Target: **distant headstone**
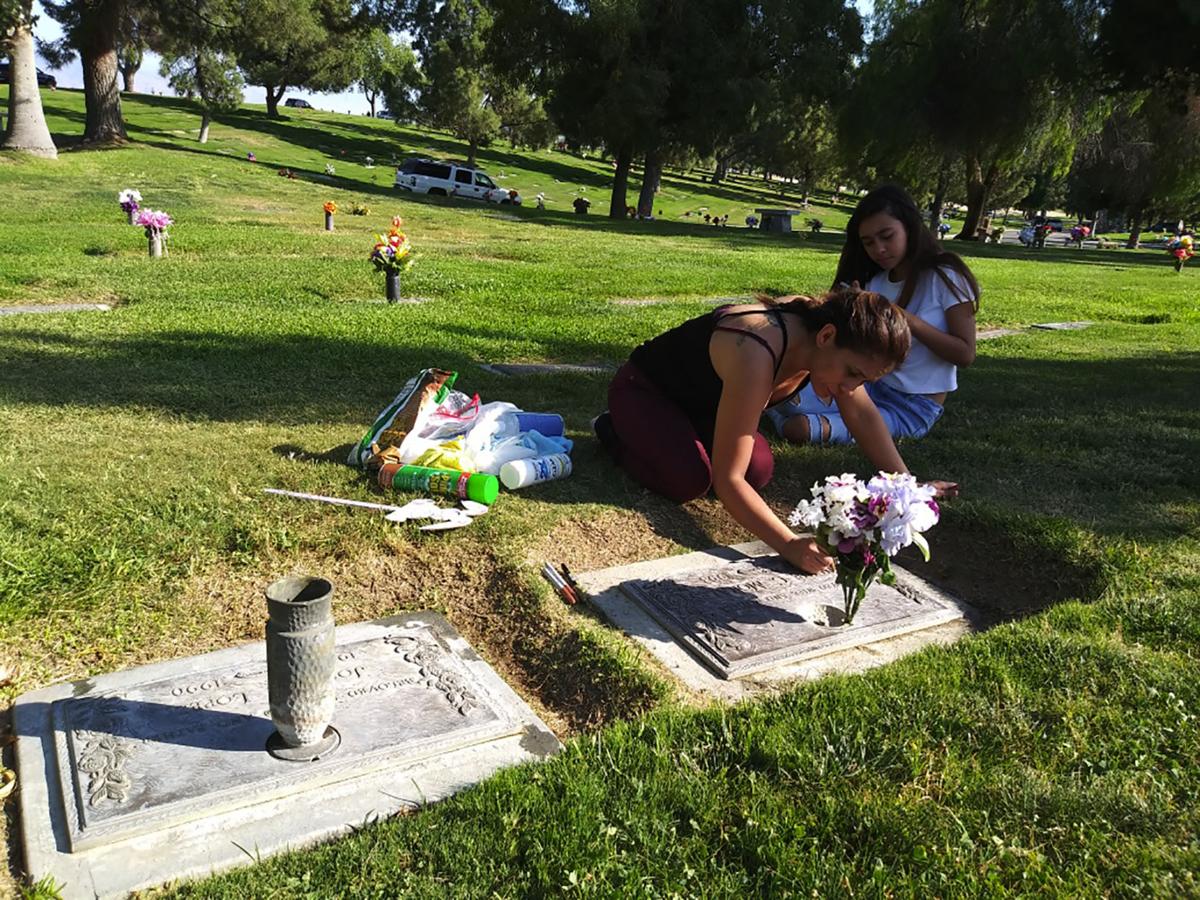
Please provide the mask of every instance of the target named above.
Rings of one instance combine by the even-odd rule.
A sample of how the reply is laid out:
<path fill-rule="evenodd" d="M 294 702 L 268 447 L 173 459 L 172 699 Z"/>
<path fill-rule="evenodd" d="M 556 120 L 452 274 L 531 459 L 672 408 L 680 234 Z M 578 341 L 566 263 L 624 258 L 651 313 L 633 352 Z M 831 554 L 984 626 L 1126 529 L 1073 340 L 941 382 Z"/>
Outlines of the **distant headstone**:
<path fill-rule="evenodd" d="M 606 364 L 589 365 L 569 364 L 521 364 L 495 363 L 493 364 L 480 364 L 480 368 L 492 374 L 511 376 L 570 374 L 608 374 L 615 370 L 613 366 Z"/>
<path fill-rule="evenodd" d="M 1082 330 L 1088 328 L 1094 323 L 1090 321 L 1076 321 L 1074 322 L 1057 322 L 1033 324 L 1031 328 L 1042 330 L 1068 331 L 1073 330 Z"/>
<path fill-rule="evenodd" d="M 976 340 L 989 340 L 1009 336 L 1017 335 L 1022 333 L 1021 329 L 1003 328 L 992 328 L 978 331 L 976 335 Z"/>
<path fill-rule="evenodd" d="M 685 298 L 622 298 L 611 301 L 616 305 L 633 306 L 654 305 L 673 302 L 687 302 Z M 750 295 L 701 298 L 698 302 L 713 305 L 729 305 L 753 302 L 756 298 Z"/>
<path fill-rule="evenodd" d="M 95 303 L 65 303 L 63 304 L 29 304 L 9 306 L 0 306 L 0 315 L 37 314 L 89 311 L 110 311 L 112 307 L 107 304 Z"/>
<path fill-rule="evenodd" d="M 265 749 L 275 730 L 270 717 L 264 645 L 259 643 L 51 687 L 19 697 L 13 712 L 27 872 L 35 879 L 48 875 L 66 886 L 64 897 L 118 896 L 165 881 L 203 874 L 344 832 L 365 821 L 446 796 L 487 776 L 499 767 L 551 755 L 560 747 L 555 737 L 439 614 L 420 613 L 337 628 L 334 723 L 341 745 L 312 763 L 278 759 Z"/>

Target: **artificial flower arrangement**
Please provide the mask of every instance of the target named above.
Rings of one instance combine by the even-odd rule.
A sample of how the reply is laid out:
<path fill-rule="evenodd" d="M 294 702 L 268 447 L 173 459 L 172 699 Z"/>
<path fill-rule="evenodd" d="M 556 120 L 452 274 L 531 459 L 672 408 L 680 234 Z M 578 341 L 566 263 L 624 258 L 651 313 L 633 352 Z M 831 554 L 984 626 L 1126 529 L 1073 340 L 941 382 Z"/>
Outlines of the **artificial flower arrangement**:
<path fill-rule="evenodd" d="M 835 557 L 836 580 L 843 590 L 845 624 L 851 624 L 869 587 L 877 577 L 884 584 L 894 584 L 895 578 L 889 559 L 905 547 L 915 544 L 928 562 L 930 546 L 922 534 L 937 523 L 940 515 L 932 487 L 920 484 L 909 474 L 880 473 L 865 483 L 851 473 L 826 477 L 824 484 L 813 483 L 811 500 L 801 500 L 789 517 L 790 525 L 811 527 L 818 541 Z"/>
<path fill-rule="evenodd" d="M 386 295 L 388 302 L 398 302 L 400 298 L 399 274 L 411 267 L 414 256 L 411 245 L 405 235 L 400 229 L 403 223 L 401 217 L 397 216 L 392 219 L 392 227 L 386 235 L 379 235 L 369 258 L 378 271 L 384 272 L 386 277 Z"/>
<path fill-rule="evenodd" d="M 370 208 L 366 205 L 361 203 L 355 202 L 351 209 L 351 214 L 357 216 L 365 216 L 370 214 Z"/>
<path fill-rule="evenodd" d="M 136 224 L 144 227 L 146 236 L 150 242 L 150 252 L 152 256 L 158 255 L 155 251 L 156 241 L 164 256 L 167 252 L 168 228 L 173 224 L 173 220 L 167 212 L 144 208 L 139 211 L 136 220 Z"/>
<path fill-rule="evenodd" d="M 1181 272 L 1184 265 L 1194 254 L 1194 241 L 1191 235 L 1184 235 L 1177 240 L 1169 252 L 1175 257 L 1175 268 L 1176 272 Z"/>
<path fill-rule="evenodd" d="M 294 180 L 296 177 L 295 173 L 290 170 L 291 169 L 285 167 L 277 172 L 279 176 Z"/>
<path fill-rule="evenodd" d="M 338 209 L 336 202 L 332 201 L 326 201 L 323 208 L 326 213 L 332 215 L 337 213 Z"/>
<path fill-rule="evenodd" d="M 397 274 L 408 269 L 412 264 L 414 255 L 410 244 L 406 236 L 400 229 L 403 223 L 402 218 L 397 216 L 392 219 L 392 227 L 386 235 L 379 235 L 369 258 L 378 271 L 382 271 L 390 275 Z"/>
<path fill-rule="evenodd" d="M 118 193 L 118 200 L 121 208 L 130 218 L 130 224 L 134 223 L 133 216 L 139 210 L 142 197 L 140 193 L 135 189 L 125 189 Z"/>
<path fill-rule="evenodd" d="M 331 176 L 335 176 L 336 172 L 334 165 L 326 163 L 325 168 L 325 174 Z"/>

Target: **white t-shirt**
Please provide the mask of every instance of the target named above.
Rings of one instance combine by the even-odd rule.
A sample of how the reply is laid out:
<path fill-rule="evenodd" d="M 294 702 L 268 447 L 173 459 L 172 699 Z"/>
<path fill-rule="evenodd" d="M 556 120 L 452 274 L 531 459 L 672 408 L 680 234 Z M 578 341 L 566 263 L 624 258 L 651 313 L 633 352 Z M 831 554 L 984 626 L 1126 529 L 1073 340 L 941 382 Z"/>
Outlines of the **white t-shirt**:
<path fill-rule="evenodd" d="M 938 356 L 914 336 L 909 353 L 904 362 L 880 381 L 906 393 L 919 394 L 932 394 L 953 391 L 957 388 L 957 367 Z M 943 267 L 937 272 L 929 269 L 922 273 L 907 308 L 909 312 L 941 331 L 947 332 L 946 310 L 975 298 L 965 279 L 952 269 Z M 904 286 L 904 282 L 890 282 L 887 272 L 880 272 L 869 281 L 864 289 L 881 294 L 893 303 L 897 301 Z M 956 295 L 941 276 L 946 276 L 962 293 Z"/>

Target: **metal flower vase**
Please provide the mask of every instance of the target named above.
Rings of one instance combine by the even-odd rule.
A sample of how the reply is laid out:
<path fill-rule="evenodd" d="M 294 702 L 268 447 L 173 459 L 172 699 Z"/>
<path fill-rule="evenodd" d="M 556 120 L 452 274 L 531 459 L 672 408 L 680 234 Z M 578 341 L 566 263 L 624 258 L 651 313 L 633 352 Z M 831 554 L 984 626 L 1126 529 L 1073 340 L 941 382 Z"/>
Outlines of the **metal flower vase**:
<path fill-rule="evenodd" d="M 333 678 L 335 667 L 335 630 L 331 607 L 333 586 L 325 579 L 293 575 L 275 582 L 265 591 L 269 616 L 266 626 L 266 649 L 269 705 L 272 719 L 277 731 L 268 742 L 267 749 L 276 757 L 293 761 L 311 761 L 332 751 L 341 741 L 332 724 L 335 705 Z"/>
<path fill-rule="evenodd" d="M 163 245 L 162 234 L 157 231 L 153 231 L 148 237 L 148 253 L 151 258 L 159 258 L 163 256 Z"/>
<path fill-rule="evenodd" d="M 325 213 L 325 230 L 330 232 L 334 231 L 333 214 L 327 211 Z"/>
<path fill-rule="evenodd" d="M 130 208 L 127 212 L 127 220 L 129 225 L 135 225 L 135 220 L 136 210 Z"/>
<path fill-rule="evenodd" d="M 386 274 L 386 288 L 387 302 L 392 303 L 399 302 L 400 296 L 400 277 L 398 272 L 388 271 Z"/>

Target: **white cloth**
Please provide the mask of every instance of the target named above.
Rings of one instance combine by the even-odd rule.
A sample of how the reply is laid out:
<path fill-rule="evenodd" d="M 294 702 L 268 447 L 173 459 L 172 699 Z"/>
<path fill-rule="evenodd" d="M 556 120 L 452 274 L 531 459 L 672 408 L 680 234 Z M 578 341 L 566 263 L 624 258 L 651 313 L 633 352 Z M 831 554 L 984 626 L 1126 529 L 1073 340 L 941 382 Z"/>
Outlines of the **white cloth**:
<path fill-rule="evenodd" d="M 898 390 L 913 394 L 932 394 L 954 391 L 957 386 L 957 367 L 936 355 L 914 335 L 909 353 L 904 363 L 879 380 Z M 954 270 L 943 267 L 939 271 L 929 270 L 922 273 L 907 308 L 909 312 L 941 331 L 947 332 L 946 310 L 974 299 L 969 284 Z M 887 272 L 880 272 L 869 281 L 864 289 L 880 294 L 893 303 L 900 297 L 905 282 L 890 282 Z M 951 290 L 942 277 L 943 274 L 959 289 L 960 293 Z"/>

